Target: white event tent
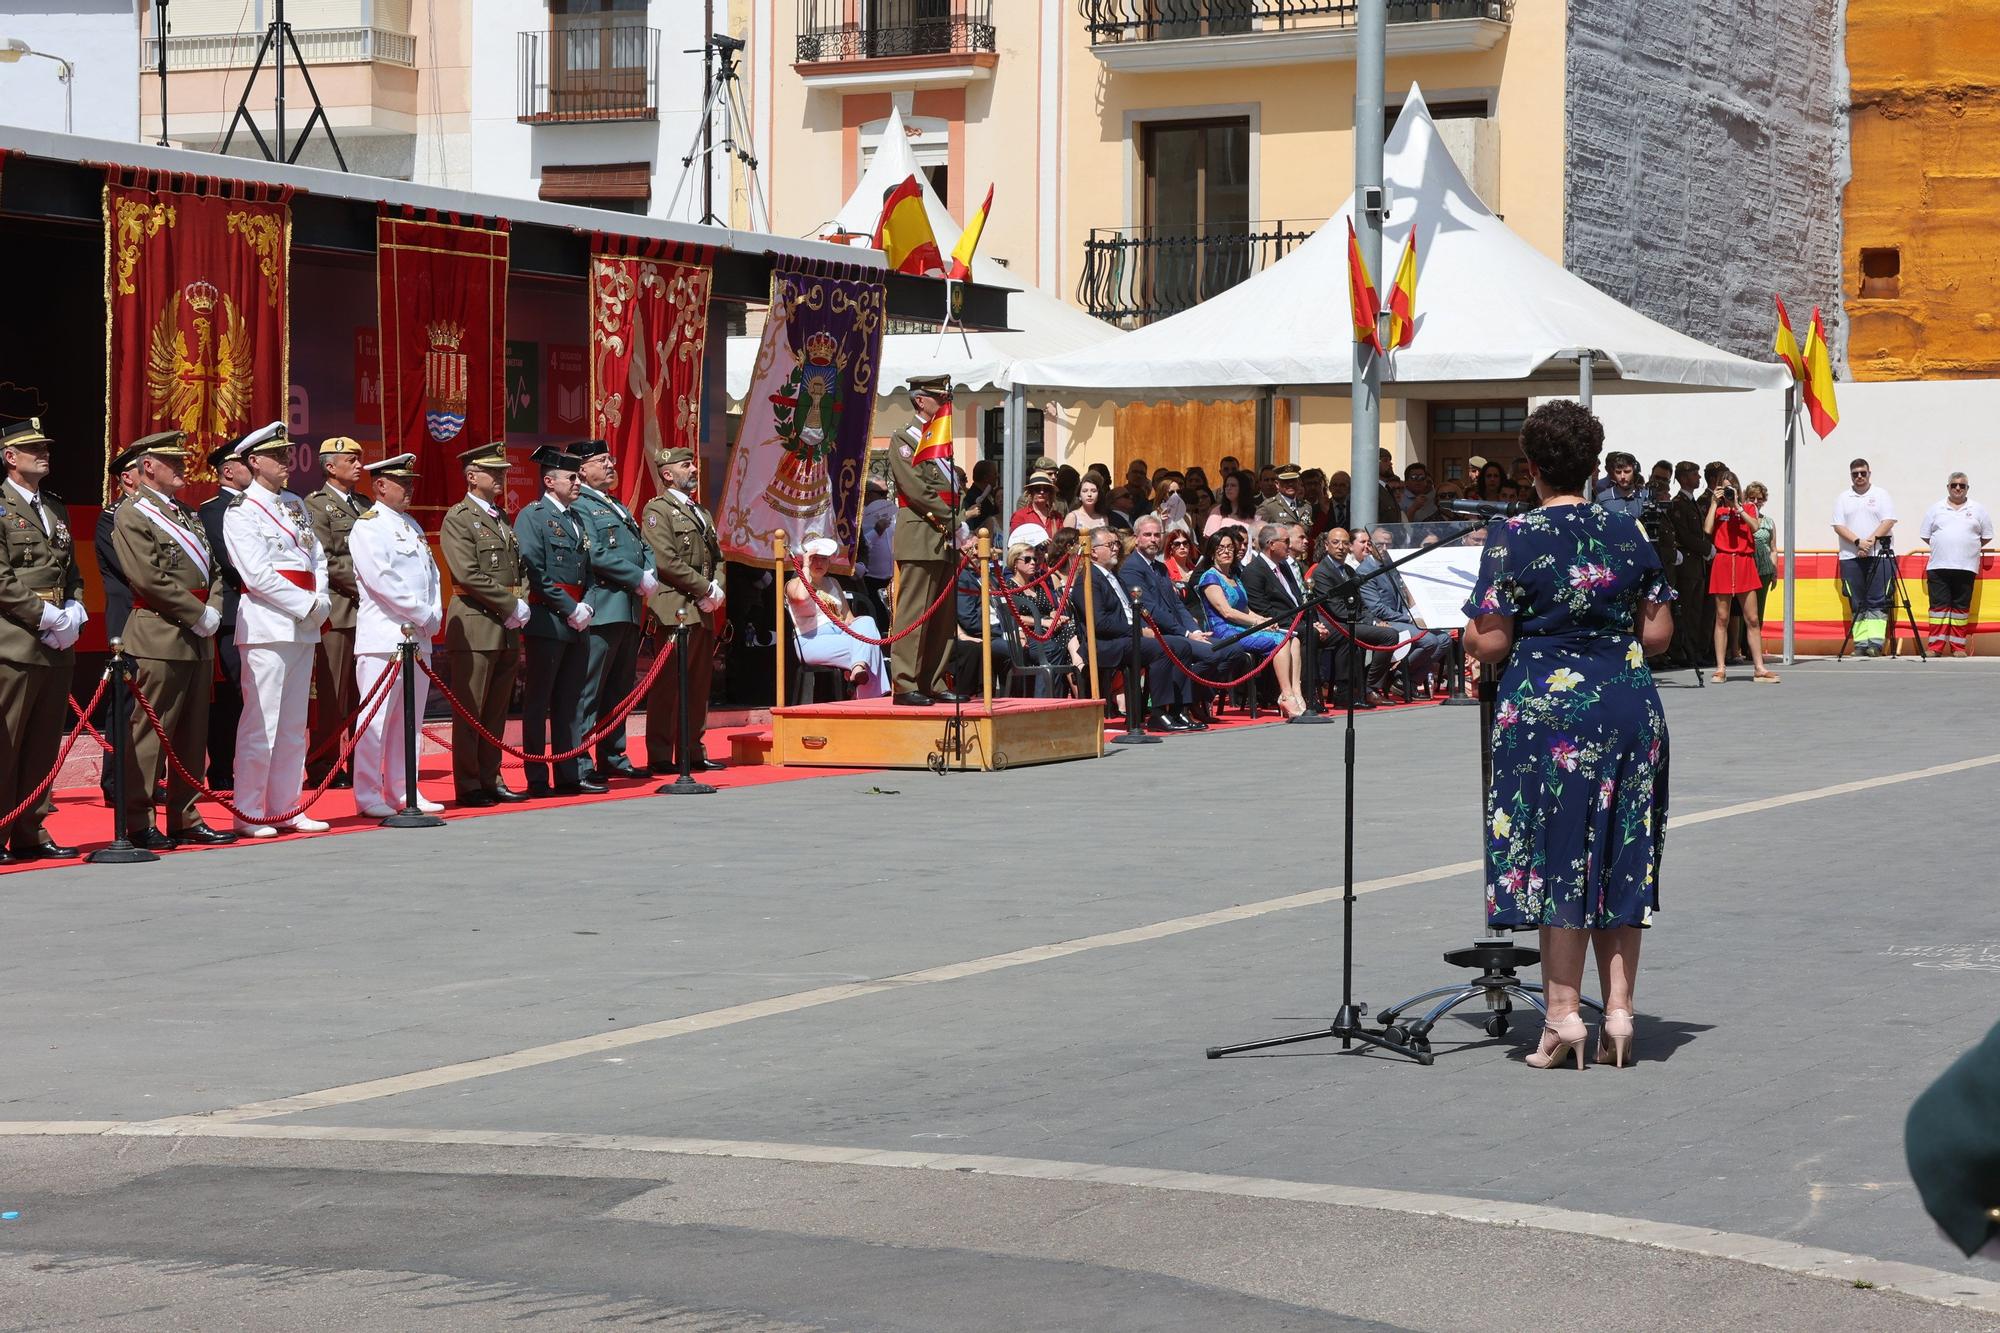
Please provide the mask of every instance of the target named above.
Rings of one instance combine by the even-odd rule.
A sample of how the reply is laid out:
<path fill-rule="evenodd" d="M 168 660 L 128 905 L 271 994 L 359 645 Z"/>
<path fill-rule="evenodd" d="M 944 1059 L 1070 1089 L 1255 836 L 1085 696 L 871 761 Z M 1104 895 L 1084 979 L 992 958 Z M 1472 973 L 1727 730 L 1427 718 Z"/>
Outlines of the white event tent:
<path fill-rule="evenodd" d="M 1012 327 L 1006 331 L 951 330 L 887 334 L 883 340 L 880 397 L 898 397 L 911 376 L 946 375 L 961 394 L 1005 391 L 1013 364 L 1025 358 L 1055 358 L 1123 336 L 1121 331 L 1021 281 L 1007 267 L 977 253 L 972 264 L 974 282 L 1009 289 L 1008 318 Z M 857 187 L 829 225 L 854 235 L 871 236 L 879 219 L 885 193 L 915 174 L 940 252 L 948 257 L 963 232 L 922 174 L 909 147 L 900 113 L 892 109 L 879 147 Z M 748 391 L 759 340 L 755 337 L 731 337 L 727 353 L 727 386 L 731 400 L 739 403 Z M 1008 197 L 1004 185 L 996 194 L 995 210 L 1026 205 L 1026 196 Z"/>

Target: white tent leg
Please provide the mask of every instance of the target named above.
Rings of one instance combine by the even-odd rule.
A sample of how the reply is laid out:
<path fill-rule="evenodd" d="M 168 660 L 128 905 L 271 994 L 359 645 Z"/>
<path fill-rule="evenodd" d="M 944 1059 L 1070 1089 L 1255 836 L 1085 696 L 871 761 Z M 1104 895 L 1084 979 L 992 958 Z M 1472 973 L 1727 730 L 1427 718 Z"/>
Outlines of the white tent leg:
<path fill-rule="evenodd" d="M 1008 390 L 1003 411 L 1003 438 L 1002 485 L 1005 514 L 1011 515 L 1018 506 L 1025 460 L 1025 426 L 1026 412 L 1025 389 L 1015 385 Z"/>

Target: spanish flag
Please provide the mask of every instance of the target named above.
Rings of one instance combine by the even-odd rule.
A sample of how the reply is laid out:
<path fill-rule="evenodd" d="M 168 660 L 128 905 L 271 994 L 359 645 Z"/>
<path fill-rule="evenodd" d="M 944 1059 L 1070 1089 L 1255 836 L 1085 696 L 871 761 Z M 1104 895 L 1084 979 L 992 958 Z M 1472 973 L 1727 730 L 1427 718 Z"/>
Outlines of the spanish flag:
<path fill-rule="evenodd" d="M 1389 348 L 1393 350 L 1408 346 L 1414 339 L 1414 314 L 1418 267 L 1414 224 L 1405 241 L 1396 276 L 1389 298 L 1390 326 Z"/>
<path fill-rule="evenodd" d="M 965 281 L 971 277 L 970 265 L 979 242 L 993 201 L 994 187 L 990 183 L 987 195 L 979 208 L 969 220 L 952 254 L 948 278 L 955 281 Z"/>
<path fill-rule="evenodd" d="M 922 188 L 913 174 L 887 194 L 873 240 L 874 247 L 883 252 L 891 271 L 921 276 L 943 276 L 944 266 L 924 205 Z"/>
<path fill-rule="evenodd" d="M 1379 298 L 1366 267 L 1351 218 L 1348 222 L 1349 239 L 1348 258 L 1351 316 L 1354 341 L 1374 347 L 1378 353 L 1383 352 L 1377 328 L 1380 309 Z"/>
<path fill-rule="evenodd" d="M 1831 433 L 1839 421 L 1830 356 L 1825 339 L 1820 309 L 1815 306 L 1803 355 L 1805 374 L 1801 381 L 1810 423 L 1817 434 L 1823 438 Z"/>
<path fill-rule="evenodd" d="M 1802 382 L 1805 378 L 1805 367 L 1798 343 L 1782 298 L 1774 296 L 1778 315 L 1778 327 L 1773 350 L 1789 369 L 1795 382 Z"/>

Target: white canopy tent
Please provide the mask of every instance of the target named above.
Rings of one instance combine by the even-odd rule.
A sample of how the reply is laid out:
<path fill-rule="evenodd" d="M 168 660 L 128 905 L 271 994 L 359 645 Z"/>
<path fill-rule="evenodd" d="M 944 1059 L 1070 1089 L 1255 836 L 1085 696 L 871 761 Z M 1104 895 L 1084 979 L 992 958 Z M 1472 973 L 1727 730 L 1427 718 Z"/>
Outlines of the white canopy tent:
<path fill-rule="evenodd" d="M 886 334 L 878 383 L 883 397 L 897 396 L 911 376 L 946 375 L 960 392 L 975 393 L 1005 390 L 1012 365 L 1025 358 L 1057 358 L 1121 336 L 1121 331 L 1023 282 L 1005 266 L 978 254 L 972 264 L 974 281 L 1008 289 L 1009 331 L 948 330 L 941 339 L 936 331 Z M 885 193 L 915 175 L 941 252 L 948 256 L 963 232 L 922 174 L 909 147 L 900 113 L 892 109 L 880 146 L 855 190 L 832 221 L 845 233 L 871 236 L 879 218 Z M 738 402 L 748 393 L 759 340 L 753 336 L 729 339 L 727 370 L 728 394 Z M 1002 192 L 995 207 L 1005 209 L 1010 202 Z"/>

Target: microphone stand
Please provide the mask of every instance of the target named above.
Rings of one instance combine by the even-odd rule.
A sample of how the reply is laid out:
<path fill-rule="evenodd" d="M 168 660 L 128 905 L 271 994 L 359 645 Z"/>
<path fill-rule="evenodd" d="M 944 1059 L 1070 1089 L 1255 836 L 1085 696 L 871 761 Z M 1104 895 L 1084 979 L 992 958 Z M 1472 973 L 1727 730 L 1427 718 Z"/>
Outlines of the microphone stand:
<path fill-rule="evenodd" d="M 1404 1040 L 1397 1030 L 1372 1031 L 1361 1026 L 1368 1007 L 1355 1001 L 1353 993 L 1353 964 L 1355 880 L 1355 804 L 1357 745 L 1355 727 L 1355 692 L 1350 685 L 1346 697 L 1343 765 L 1344 795 L 1341 1003 L 1332 1024 L 1296 1033 L 1207 1048 L 1207 1059 L 1284 1045 L 1337 1037 L 1345 1051 L 1358 1042 L 1397 1054 L 1426 1066 L 1434 1062 L 1427 1041 L 1420 1044 Z M 1322 596 L 1307 599 L 1301 610 L 1308 615 L 1337 598 L 1346 602 L 1340 616 L 1351 643 L 1360 618 L 1359 585 L 1428 553 L 1425 547 L 1395 560 L 1379 560 L 1377 568 Z M 1445 545 L 1487 525 L 1487 519 L 1469 522 L 1440 540 Z M 1280 622 L 1276 617 L 1233 637 L 1229 643 Z"/>

